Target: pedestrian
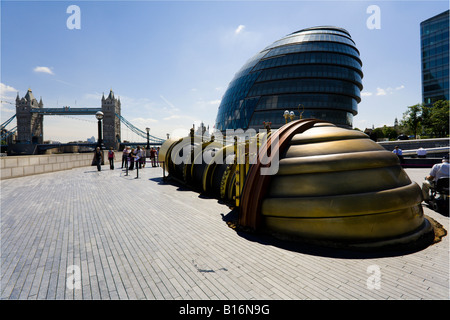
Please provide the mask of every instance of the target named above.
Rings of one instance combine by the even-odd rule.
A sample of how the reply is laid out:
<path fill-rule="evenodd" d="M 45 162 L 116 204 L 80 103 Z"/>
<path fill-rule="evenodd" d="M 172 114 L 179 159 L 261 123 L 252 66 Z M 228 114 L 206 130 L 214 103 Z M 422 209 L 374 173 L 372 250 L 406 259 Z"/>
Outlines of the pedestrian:
<path fill-rule="evenodd" d="M 133 170 L 134 168 L 134 164 L 136 156 L 135 150 L 136 149 L 132 148 L 129 154 L 129 157 L 128 158 L 130 163 L 129 168 L 129 170 Z"/>
<path fill-rule="evenodd" d="M 395 146 L 394 150 L 392 152 L 397 155 L 399 159 L 401 164 L 404 162 L 403 154 L 402 153 L 402 149 L 399 148 L 399 146 Z"/>
<path fill-rule="evenodd" d="M 126 146 L 123 151 L 122 156 L 122 169 L 124 168 L 124 164 L 126 168 L 127 165 L 128 157 L 130 151 L 130 147 L 128 146 Z"/>
<path fill-rule="evenodd" d="M 108 158 L 110 166 L 110 169 L 113 170 L 114 170 L 115 153 L 114 152 L 113 147 L 110 147 L 110 150 L 108 152 Z"/>
<path fill-rule="evenodd" d="M 136 153 L 137 159 L 136 157 L 137 162 L 136 163 L 136 167 L 142 168 L 141 150 L 141 147 L 139 146 L 137 146 Z"/>
<path fill-rule="evenodd" d="M 146 152 L 145 147 L 142 147 L 141 149 L 140 160 L 143 168 L 145 168 L 146 154 Z"/>
<path fill-rule="evenodd" d="M 418 158 L 426 158 L 427 150 L 421 147 L 416 151 Z"/>
<path fill-rule="evenodd" d="M 152 165 L 152 167 L 155 167 L 156 165 L 156 150 L 152 147 L 150 151 L 150 157 Z"/>
<path fill-rule="evenodd" d="M 159 166 L 159 155 L 160 147 L 157 147 L 156 154 L 156 165 Z"/>
<path fill-rule="evenodd" d="M 142 167 L 145 168 L 146 160 L 146 148 L 144 147 L 142 147 L 141 154 Z"/>
<path fill-rule="evenodd" d="M 145 167 L 145 148 L 143 147 L 141 147 L 139 155 L 139 158 L 140 168 Z"/>
<path fill-rule="evenodd" d="M 103 153 L 100 149 L 100 147 L 97 147 L 95 151 L 94 159 L 97 167 L 98 172 L 99 171 L 101 171 L 101 167 L 103 155 Z"/>

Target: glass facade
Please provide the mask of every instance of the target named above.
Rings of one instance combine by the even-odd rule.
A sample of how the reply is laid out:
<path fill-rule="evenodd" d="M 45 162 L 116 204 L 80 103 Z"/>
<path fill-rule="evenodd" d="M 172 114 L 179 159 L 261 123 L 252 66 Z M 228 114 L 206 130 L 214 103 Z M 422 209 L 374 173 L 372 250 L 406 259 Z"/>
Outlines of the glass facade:
<path fill-rule="evenodd" d="M 215 129 L 222 131 L 233 129 L 263 128 L 263 122 L 272 122 L 272 128 L 278 128 L 286 122 L 283 116 L 284 110 L 295 111 L 297 118 L 301 112 L 303 118 L 315 118 L 329 121 L 339 126 L 351 128 L 353 119 L 357 112 L 357 104 L 361 101 L 360 92 L 362 88 L 362 63 L 357 49 L 349 33 L 341 28 L 325 26 L 305 29 L 293 33 L 275 42 L 254 56 L 236 73 L 222 99 L 217 115 Z"/>
<path fill-rule="evenodd" d="M 420 24 L 421 42 L 422 76 L 422 97 L 424 105 L 430 105 L 439 100 L 449 100 L 449 10 L 444 12 L 424 21 Z"/>

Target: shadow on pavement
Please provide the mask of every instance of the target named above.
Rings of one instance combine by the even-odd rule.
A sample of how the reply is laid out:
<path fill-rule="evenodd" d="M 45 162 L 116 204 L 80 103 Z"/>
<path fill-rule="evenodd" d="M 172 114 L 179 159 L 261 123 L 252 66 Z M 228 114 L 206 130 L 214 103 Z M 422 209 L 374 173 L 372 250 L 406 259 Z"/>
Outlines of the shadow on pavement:
<path fill-rule="evenodd" d="M 297 240 L 286 240 L 277 238 L 269 234 L 261 233 L 257 233 L 243 229 L 237 225 L 238 217 L 238 210 L 232 210 L 226 215 L 222 214 L 222 219 L 228 226 L 236 231 L 238 235 L 250 241 L 259 243 L 265 245 L 276 247 L 294 252 L 323 257 L 347 259 L 369 259 L 387 257 L 403 256 L 423 250 L 433 244 L 434 240 L 434 234 L 430 234 L 411 245 L 385 247 L 376 249 L 356 248 L 350 248 L 344 245 L 339 245 L 334 243 L 329 246 Z"/>
<path fill-rule="evenodd" d="M 257 233 L 243 228 L 238 225 L 238 209 L 234 208 L 226 214 L 222 214 L 222 220 L 231 228 L 235 230 L 238 235 L 247 240 L 265 245 L 277 247 L 282 249 L 305 254 L 325 257 L 347 259 L 367 259 L 408 255 L 422 250 L 436 242 L 433 234 L 429 234 L 412 244 L 394 247 L 392 246 L 374 249 L 364 248 L 355 248 L 334 243 L 328 243 L 325 245 L 290 239 L 285 240 L 266 233 Z M 172 178 L 167 178 L 157 177 L 148 179 L 162 185 L 168 184 L 177 188 L 176 191 L 182 191 L 197 192 L 200 199 L 216 199 L 220 204 L 227 205 L 226 203 L 186 186 L 182 183 Z"/>

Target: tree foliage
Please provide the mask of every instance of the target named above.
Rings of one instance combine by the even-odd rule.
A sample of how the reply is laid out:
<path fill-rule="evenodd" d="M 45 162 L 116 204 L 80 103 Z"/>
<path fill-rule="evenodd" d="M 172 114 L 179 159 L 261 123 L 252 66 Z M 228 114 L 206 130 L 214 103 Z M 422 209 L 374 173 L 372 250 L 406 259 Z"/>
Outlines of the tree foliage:
<path fill-rule="evenodd" d="M 414 135 L 415 137 L 419 134 L 431 137 L 446 137 L 449 133 L 449 100 L 441 101 L 443 100 L 435 102 L 432 106 L 426 106 L 422 104 L 417 104 L 413 106 L 409 106 L 407 110 L 403 115 L 403 118 L 400 123 L 403 133 Z"/>
<path fill-rule="evenodd" d="M 427 116 L 424 120 L 424 128 L 428 134 L 433 136 L 442 137 L 448 136 L 449 130 L 449 101 L 448 100 L 444 101 L 440 101 L 436 102 L 433 106 L 426 111 Z"/>
<path fill-rule="evenodd" d="M 419 104 L 415 104 L 417 105 L 409 106 L 407 110 L 403 115 L 403 119 L 401 121 L 401 126 L 405 129 L 407 133 L 411 134 L 415 137 L 416 137 L 422 122 L 422 105 Z"/>

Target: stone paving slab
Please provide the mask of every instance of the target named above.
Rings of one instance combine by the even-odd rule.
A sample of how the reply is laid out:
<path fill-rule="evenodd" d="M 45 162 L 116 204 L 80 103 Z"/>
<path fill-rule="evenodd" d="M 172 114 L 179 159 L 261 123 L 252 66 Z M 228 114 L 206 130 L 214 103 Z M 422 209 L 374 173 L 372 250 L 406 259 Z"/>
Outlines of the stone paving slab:
<path fill-rule="evenodd" d="M 349 254 L 339 250 L 320 250 L 296 244 L 287 244 L 270 238 L 237 232 L 229 227 L 224 220 L 232 214 L 227 206 L 177 185 L 162 183 L 162 169 L 148 167 L 139 171 L 139 179 L 133 170 L 128 176 L 121 169 L 111 170 L 105 165 L 100 173 L 92 166 L 63 171 L 10 179 L 1 181 L 1 299 L 88 300 L 289 300 L 418 300 L 449 300 L 449 237 L 418 252 L 385 255 Z M 425 213 L 449 229 L 449 218 L 424 207 Z M 411 178 L 420 183 L 429 171 L 422 169 L 406 169 Z M 380 276 L 380 282 L 371 282 L 377 271 Z"/>

